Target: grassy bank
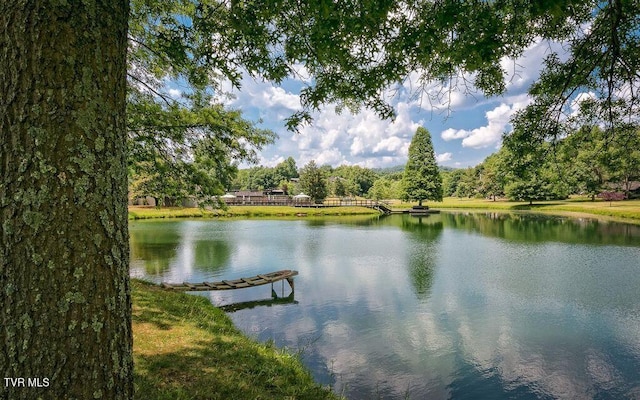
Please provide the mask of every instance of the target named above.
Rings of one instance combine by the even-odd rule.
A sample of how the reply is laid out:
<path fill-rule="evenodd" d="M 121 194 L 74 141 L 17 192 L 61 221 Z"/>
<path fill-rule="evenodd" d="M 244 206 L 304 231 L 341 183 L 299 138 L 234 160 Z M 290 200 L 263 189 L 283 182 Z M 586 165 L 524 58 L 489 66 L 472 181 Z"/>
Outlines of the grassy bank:
<path fill-rule="evenodd" d="M 440 202 L 426 202 L 431 208 L 457 210 L 463 209 L 470 210 L 527 211 L 556 214 L 576 214 L 600 217 L 640 224 L 640 200 L 619 201 L 611 203 L 599 200 L 593 201 L 587 198 L 578 197 L 560 201 L 537 201 L 530 205 L 524 202 L 514 202 L 503 200 L 494 201 L 483 199 L 464 199 L 449 197 Z M 392 208 L 399 209 L 409 208 L 414 204 L 402 203 L 395 203 Z"/>
<path fill-rule="evenodd" d="M 503 200 L 494 201 L 483 199 L 472 199 L 447 197 L 441 202 L 426 202 L 429 207 L 446 210 L 457 210 L 461 209 L 472 210 L 530 211 L 535 212 L 558 214 L 578 214 L 595 216 L 640 224 L 640 200 L 620 201 L 611 203 L 600 200 L 592 201 L 587 198 L 575 198 L 559 201 L 538 201 L 531 205 L 525 202 L 514 202 Z M 372 215 L 379 214 L 376 210 L 360 207 L 301 208 L 282 206 L 231 206 L 226 210 L 204 210 L 197 208 L 189 208 L 167 207 L 158 209 L 154 207 L 131 206 L 129 210 L 129 219 L 168 218 L 227 218 L 240 217 L 244 218 L 259 217 L 290 218 L 359 215 Z M 410 208 L 415 204 L 394 202 L 391 207 L 396 210 L 401 210 Z"/>
<path fill-rule="evenodd" d="M 248 338 L 236 329 L 230 319 L 220 310 L 214 307 L 203 297 L 163 291 L 154 285 L 132 280 L 133 314 L 135 399 L 273 399 L 337 399 L 334 394 L 314 382 L 310 374 L 302 365 L 298 357 L 268 344 L 262 344 Z"/>
<path fill-rule="evenodd" d="M 333 216 L 354 215 L 373 215 L 378 214 L 378 211 L 363 207 L 337 207 L 315 208 L 304 208 L 284 206 L 229 206 L 227 210 L 204 210 L 197 208 L 192 208 L 170 207 L 159 208 L 144 206 L 129 206 L 129 219 L 174 218 L 214 218 L 253 217 L 287 217 L 291 218 Z"/>

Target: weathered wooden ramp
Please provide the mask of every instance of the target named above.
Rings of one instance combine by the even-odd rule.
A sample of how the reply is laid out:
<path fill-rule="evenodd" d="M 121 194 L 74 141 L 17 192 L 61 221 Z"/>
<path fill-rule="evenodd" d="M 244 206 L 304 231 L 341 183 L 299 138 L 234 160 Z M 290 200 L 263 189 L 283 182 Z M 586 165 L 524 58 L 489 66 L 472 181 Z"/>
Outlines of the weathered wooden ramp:
<path fill-rule="evenodd" d="M 207 282 L 195 283 L 185 282 L 178 284 L 162 282 L 161 287 L 169 290 L 184 291 L 201 291 L 224 290 L 240 289 L 259 286 L 283 280 L 286 280 L 291 288 L 292 292 L 294 291 L 294 282 L 293 277 L 299 274 L 294 270 L 282 270 L 265 274 L 259 274 L 253 277 L 230 280 L 225 280 L 213 282 Z"/>

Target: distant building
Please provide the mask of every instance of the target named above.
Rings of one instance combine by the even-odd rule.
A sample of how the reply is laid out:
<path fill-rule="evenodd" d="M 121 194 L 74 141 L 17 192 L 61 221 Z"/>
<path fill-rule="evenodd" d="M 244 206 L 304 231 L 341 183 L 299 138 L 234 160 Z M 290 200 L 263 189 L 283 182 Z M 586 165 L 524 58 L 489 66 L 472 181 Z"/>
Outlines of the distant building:
<path fill-rule="evenodd" d="M 283 189 L 269 189 L 262 191 L 232 191 L 228 193 L 236 198 L 223 198 L 226 204 L 231 205 L 285 205 L 291 203 L 291 199 Z"/>

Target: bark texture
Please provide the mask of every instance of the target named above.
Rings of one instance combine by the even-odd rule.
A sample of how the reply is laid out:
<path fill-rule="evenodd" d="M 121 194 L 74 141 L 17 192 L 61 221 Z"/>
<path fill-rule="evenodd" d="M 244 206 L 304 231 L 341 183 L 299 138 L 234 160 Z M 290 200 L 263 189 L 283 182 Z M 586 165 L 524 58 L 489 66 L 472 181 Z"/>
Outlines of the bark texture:
<path fill-rule="evenodd" d="M 0 399 L 116 399 L 132 397 L 132 364 L 131 311 L 128 274 L 127 191 L 125 127 L 127 0 L 12 0 L 0 2 L 0 341 L 0 378 L 21 378 L 25 381 L 0 381 Z"/>

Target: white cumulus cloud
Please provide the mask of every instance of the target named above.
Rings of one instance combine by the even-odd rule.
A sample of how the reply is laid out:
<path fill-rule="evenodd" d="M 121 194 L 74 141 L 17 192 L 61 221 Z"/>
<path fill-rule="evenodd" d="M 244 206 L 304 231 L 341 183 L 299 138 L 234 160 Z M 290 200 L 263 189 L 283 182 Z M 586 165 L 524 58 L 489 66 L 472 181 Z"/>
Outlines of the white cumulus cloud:
<path fill-rule="evenodd" d="M 364 109 L 355 114 L 345 111 L 339 114 L 333 106 L 326 106 L 314 115 L 314 121 L 311 125 L 305 126 L 300 130 L 300 134 L 291 137 L 291 141 L 295 143 L 304 163 L 314 158 L 319 164 L 325 163 L 336 166 L 341 163 L 346 164 L 381 166 L 403 163 L 408 153 L 408 148 L 412 137 L 417 128 L 421 126 L 422 121 L 415 122 L 410 115 L 410 105 L 400 102 L 397 106 L 397 118 L 393 121 L 380 119 L 373 110 Z"/>
<path fill-rule="evenodd" d="M 300 109 L 300 99 L 298 95 L 285 91 L 283 88 L 279 87 L 270 86 L 258 96 L 253 97 L 255 98 L 254 104 L 257 106 L 267 107 L 267 108 L 280 106 L 293 111 Z"/>
<path fill-rule="evenodd" d="M 178 89 L 174 88 L 170 88 L 168 92 L 170 97 L 171 97 L 174 99 L 180 99 L 182 95 L 182 91 Z"/>
<path fill-rule="evenodd" d="M 457 139 L 462 139 L 468 137 L 471 133 L 470 131 L 459 129 L 447 128 L 449 129 L 447 129 L 441 133 L 441 138 L 446 141 L 456 140 Z"/>
<path fill-rule="evenodd" d="M 452 159 L 452 153 L 450 152 L 446 152 L 441 154 L 436 154 L 436 159 L 437 163 L 443 163 Z"/>
<path fill-rule="evenodd" d="M 478 149 L 500 144 L 503 133 L 508 131 L 511 128 L 510 121 L 515 112 L 525 107 L 530 102 L 529 98 L 524 95 L 514 99 L 511 105 L 503 103 L 493 109 L 486 112 L 485 115 L 487 121 L 486 125 L 470 130 L 449 128 L 441 133 L 441 138 L 446 141 L 462 139 L 462 146 Z"/>

